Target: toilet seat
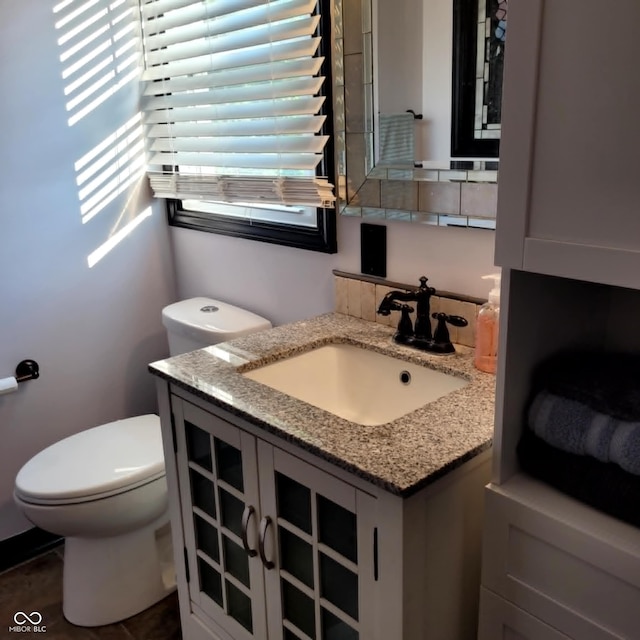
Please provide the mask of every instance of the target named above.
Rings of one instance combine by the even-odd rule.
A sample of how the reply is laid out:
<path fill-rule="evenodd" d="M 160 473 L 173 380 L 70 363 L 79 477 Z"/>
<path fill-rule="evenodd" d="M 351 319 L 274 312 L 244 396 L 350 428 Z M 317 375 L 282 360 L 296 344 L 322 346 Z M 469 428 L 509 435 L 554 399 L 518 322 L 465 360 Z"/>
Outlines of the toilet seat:
<path fill-rule="evenodd" d="M 163 477 L 165 470 L 160 421 L 156 414 L 148 414 L 101 425 L 60 440 L 37 454 L 20 469 L 15 482 L 15 494 L 18 499 L 33 504 L 50 505 L 71 504 L 98 500 L 134 489 Z"/>

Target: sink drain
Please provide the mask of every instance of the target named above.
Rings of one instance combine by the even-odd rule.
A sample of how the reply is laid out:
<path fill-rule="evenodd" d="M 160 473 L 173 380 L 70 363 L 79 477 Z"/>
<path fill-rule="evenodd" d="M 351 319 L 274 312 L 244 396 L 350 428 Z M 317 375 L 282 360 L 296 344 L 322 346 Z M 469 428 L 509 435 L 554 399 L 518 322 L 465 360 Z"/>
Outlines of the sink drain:
<path fill-rule="evenodd" d="M 399 375 L 400 382 L 404 385 L 406 385 L 410 384 L 411 380 L 411 375 L 408 371 L 404 370 L 403 370 Z"/>

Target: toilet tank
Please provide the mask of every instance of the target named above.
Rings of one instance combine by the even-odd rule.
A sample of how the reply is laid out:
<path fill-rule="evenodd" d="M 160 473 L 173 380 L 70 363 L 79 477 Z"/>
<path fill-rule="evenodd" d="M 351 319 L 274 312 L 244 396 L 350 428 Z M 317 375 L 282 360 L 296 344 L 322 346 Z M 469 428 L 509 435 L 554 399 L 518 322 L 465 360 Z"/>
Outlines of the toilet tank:
<path fill-rule="evenodd" d="M 244 335 L 273 327 L 271 322 L 251 312 L 221 301 L 204 297 L 197 297 L 170 304 L 162 310 L 162 320 L 168 335 L 170 356 L 172 356 L 191 351 L 222 342 Z"/>

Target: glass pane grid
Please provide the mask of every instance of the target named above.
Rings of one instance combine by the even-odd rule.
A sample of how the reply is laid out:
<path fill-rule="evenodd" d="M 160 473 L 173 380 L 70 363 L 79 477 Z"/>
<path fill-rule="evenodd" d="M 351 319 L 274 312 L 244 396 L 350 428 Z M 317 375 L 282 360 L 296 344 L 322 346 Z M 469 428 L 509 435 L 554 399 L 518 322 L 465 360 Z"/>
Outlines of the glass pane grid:
<path fill-rule="evenodd" d="M 231 574 L 225 571 L 223 575 L 224 575 L 224 579 L 225 583 L 231 583 L 237 590 L 241 592 L 248 597 L 251 598 L 252 595 L 250 589 L 243 585 L 242 582 L 237 579 Z"/>
<path fill-rule="evenodd" d="M 293 625 L 292 628 L 302 631 L 314 640 L 318 637 L 316 632 L 318 621 L 317 613 L 318 605 L 317 600 L 313 597 L 309 597 L 302 591 L 296 588 L 291 582 L 281 579 L 281 590 L 283 619 L 288 621 Z"/>
<path fill-rule="evenodd" d="M 310 489 L 302 484 L 277 471 L 276 473 L 276 484 L 277 516 L 293 524 L 310 535 L 312 531 L 311 502 L 312 502 Z"/>
<path fill-rule="evenodd" d="M 346 622 L 337 616 L 332 614 L 328 609 L 322 607 L 321 612 L 321 640 L 359 640 L 360 636 L 359 631 L 346 623 Z"/>
<path fill-rule="evenodd" d="M 357 527 L 356 514 L 319 494 L 316 501 L 317 508 L 318 540 L 353 562 L 357 564 Z"/>
<path fill-rule="evenodd" d="M 199 585 L 200 591 L 207 596 L 220 607 L 224 608 L 224 591 L 222 588 L 222 579 L 219 571 L 212 567 L 206 558 L 198 557 L 198 563 Z"/>
<path fill-rule="evenodd" d="M 283 518 L 277 517 L 276 521 L 278 526 L 284 529 L 297 536 L 309 544 L 314 544 L 315 541 L 313 536 L 300 529 Z"/>
<path fill-rule="evenodd" d="M 221 525 L 220 529 L 223 534 L 238 545 L 242 546 L 242 541 L 241 537 L 238 536 L 232 531 Z"/>
<path fill-rule="evenodd" d="M 252 607 L 251 597 L 247 595 L 242 591 L 237 588 L 235 584 L 230 581 L 225 582 L 228 610 L 228 614 L 236 620 L 251 633 L 253 632 Z"/>
<path fill-rule="evenodd" d="M 329 557 L 334 561 L 340 564 L 352 572 L 357 573 L 358 571 L 358 566 L 354 563 L 349 560 L 342 555 L 331 548 L 319 542 L 317 545 L 317 550 L 322 553 Z"/>
<path fill-rule="evenodd" d="M 186 420 L 184 421 L 187 449 L 187 455 L 189 460 L 195 462 L 200 467 L 212 472 L 212 446 L 211 437 L 209 433 L 198 426 Z"/>
<path fill-rule="evenodd" d="M 194 526 L 196 537 L 196 543 L 197 549 L 205 553 L 210 558 L 216 562 L 219 562 L 220 558 L 219 533 L 217 527 L 212 525 L 209 521 L 194 513 Z"/>
<path fill-rule="evenodd" d="M 242 463 L 242 454 L 239 449 L 219 439 L 214 437 L 214 445 L 217 477 L 226 484 L 235 488 L 240 492 L 244 492 L 244 485 Z"/>
<path fill-rule="evenodd" d="M 280 572 L 280 577 L 284 580 L 291 584 L 301 591 L 310 598 L 315 599 L 318 597 L 318 593 L 316 589 L 308 587 L 308 586 L 299 580 L 293 575 L 285 570 L 281 569 Z"/>
<path fill-rule="evenodd" d="M 223 489 L 236 498 L 241 501 L 244 501 L 245 495 L 240 491 L 239 491 L 234 487 L 230 485 L 224 481 L 219 478 L 216 482 L 217 486 Z"/>
<path fill-rule="evenodd" d="M 201 466 L 196 462 L 189 460 L 188 463 L 189 468 L 195 471 L 201 475 L 205 477 L 212 482 L 215 482 L 215 478 L 212 472 Z"/>
<path fill-rule="evenodd" d="M 218 527 L 219 523 L 211 516 L 208 513 L 196 506 L 192 507 L 193 513 L 201 518 L 213 526 Z"/>
<path fill-rule="evenodd" d="M 208 514 L 214 521 L 217 517 L 217 511 L 215 485 L 212 480 L 194 469 L 190 467 L 189 472 L 192 504 Z"/>
<path fill-rule="evenodd" d="M 284 640 L 312 640 L 312 638 L 301 631 L 294 625 L 293 625 L 287 619 L 283 620 L 284 634 Z"/>
<path fill-rule="evenodd" d="M 359 578 L 357 558 L 356 514 L 340 506 L 311 489 L 306 496 L 301 484 L 278 472 L 280 500 L 277 521 L 281 537 L 283 532 L 285 541 L 293 536 L 311 547 L 313 579 L 305 583 L 289 571 L 280 548 L 280 573 L 283 602 L 283 628 L 286 638 L 299 638 L 303 640 L 359 640 L 361 628 L 357 618 L 359 614 Z M 350 596 L 345 598 L 336 596 L 336 585 L 350 572 Z M 292 499 L 308 514 L 302 518 L 291 518 Z M 296 566 L 290 568 L 297 575 Z"/>
<path fill-rule="evenodd" d="M 350 617 L 350 616 L 334 605 L 329 601 L 323 598 L 320 598 L 320 604 L 321 608 L 330 612 L 334 616 L 338 618 L 343 622 L 354 629 L 358 631 L 359 629 L 359 622 Z"/>
<path fill-rule="evenodd" d="M 245 504 L 243 499 L 237 497 L 229 492 L 218 486 L 218 502 L 220 514 L 220 521 L 225 530 L 236 535 L 236 539 L 241 539 L 242 531 L 242 515 L 245 508 Z"/>
<path fill-rule="evenodd" d="M 358 573 L 344 569 L 343 565 L 331 559 L 324 554 L 320 554 L 320 599 L 329 601 L 354 620 L 359 619 L 359 600 Z"/>
<path fill-rule="evenodd" d="M 243 547 L 235 542 L 228 536 L 222 536 L 223 546 L 222 545 L 225 570 L 225 574 L 227 574 L 238 580 L 250 590 L 250 576 L 248 556 Z"/>
<path fill-rule="evenodd" d="M 199 559 L 205 562 L 217 571 L 222 574 L 224 571 L 222 566 L 217 562 L 200 549 L 196 549 L 196 554 Z"/>
<path fill-rule="evenodd" d="M 289 573 L 309 587 L 313 589 L 315 583 L 314 578 L 314 549 L 313 545 L 303 540 L 298 536 L 288 531 L 287 529 L 278 527 L 278 535 L 280 566 L 281 570 Z"/>
<path fill-rule="evenodd" d="M 217 562 L 201 550 L 197 548 L 198 565 L 200 577 L 200 591 L 204 593 L 210 598 L 228 614 L 232 616 L 246 628 L 251 631 L 252 622 L 251 601 L 252 595 L 250 589 L 230 573 L 223 568 L 222 564 Z M 231 601 L 228 597 L 232 594 Z"/>

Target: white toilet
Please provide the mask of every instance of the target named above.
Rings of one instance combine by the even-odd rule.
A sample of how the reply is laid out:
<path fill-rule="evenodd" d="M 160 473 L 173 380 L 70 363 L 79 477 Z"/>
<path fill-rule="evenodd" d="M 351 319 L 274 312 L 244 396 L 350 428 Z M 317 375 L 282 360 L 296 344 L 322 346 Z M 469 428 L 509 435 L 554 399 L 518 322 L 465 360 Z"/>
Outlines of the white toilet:
<path fill-rule="evenodd" d="M 97 626 L 113 623 L 136 614 L 160 600 L 175 588 L 168 511 L 167 491 L 159 416 L 151 414 L 120 420 L 88 429 L 51 445 L 36 455 L 24 465 L 16 476 L 14 499 L 31 523 L 45 530 L 65 537 L 63 580 L 63 612 L 68 621 L 79 626 Z M 171 356 L 272 327 L 269 321 L 250 312 L 213 299 L 200 297 L 174 303 L 163 310 L 163 323 L 167 329 Z"/>

